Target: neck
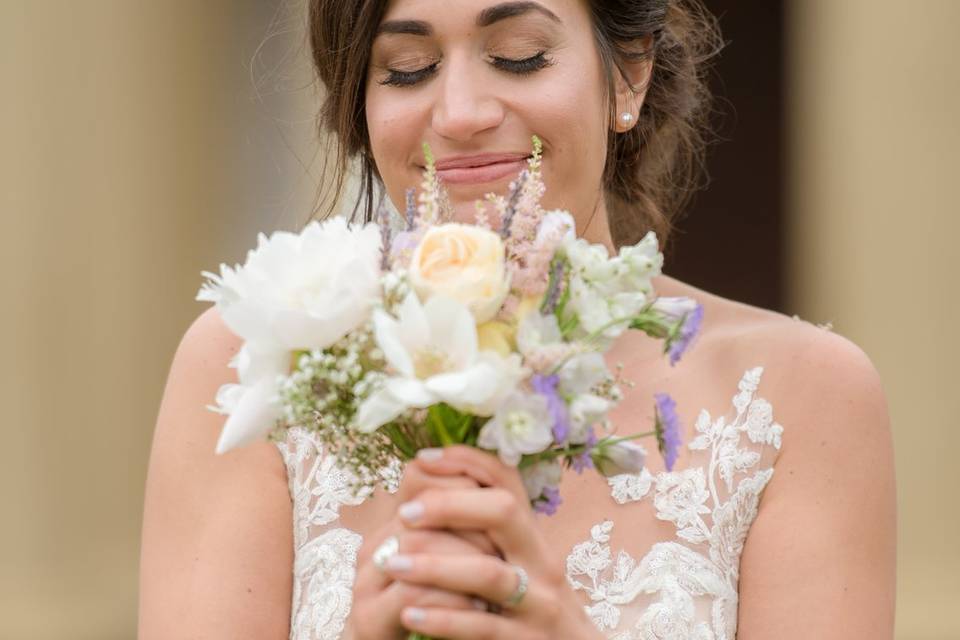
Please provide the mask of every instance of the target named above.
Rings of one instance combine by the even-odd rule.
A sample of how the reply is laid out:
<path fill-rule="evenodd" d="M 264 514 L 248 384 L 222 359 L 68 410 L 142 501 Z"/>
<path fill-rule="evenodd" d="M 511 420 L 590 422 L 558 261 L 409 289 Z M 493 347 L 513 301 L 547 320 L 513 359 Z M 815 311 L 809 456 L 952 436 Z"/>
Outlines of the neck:
<path fill-rule="evenodd" d="M 608 221 L 607 211 L 602 196 L 598 201 L 591 215 L 582 229 L 578 229 L 578 235 L 592 244 L 600 244 L 606 247 L 611 256 L 616 253 Z"/>

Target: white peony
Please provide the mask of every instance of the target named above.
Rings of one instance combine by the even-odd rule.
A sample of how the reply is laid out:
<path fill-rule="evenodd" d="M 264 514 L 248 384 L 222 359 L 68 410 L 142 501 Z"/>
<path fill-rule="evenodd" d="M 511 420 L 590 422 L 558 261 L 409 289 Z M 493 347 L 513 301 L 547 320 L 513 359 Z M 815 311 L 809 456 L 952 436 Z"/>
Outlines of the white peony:
<path fill-rule="evenodd" d="M 380 262 L 381 240 L 379 228 L 374 224 L 351 228 L 342 217 L 334 217 L 322 223 L 313 220 L 300 234 L 278 231 L 268 237 L 259 233 L 257 249 L 249 251 L 245 265 L 232 268 L 222 264 L 220 275 L 204 272 L 209 281 L 202 286 L 195 299 L 215 302 L 226 325 L 237 335 L 266 349 L 273 348 L 291 350 L 327 347 L 367 320 L 373 305 L 380 297 Z"/>
<path fill-rule="evenodd" d="M 279 381 L 288 371 L 290 353 L 280 350 L 260 350 L 253 344 L 245 343 L 227 366 L 237 369 L 239 383 L 229 383 L 221 386 L 216 395 L 217 405 L 206 407 L 211 410 L 228 416 L 216 445 L 216 453 L 221 454 L 257 440 L 267 435 L 281 415 L 282 407 L 277 397 Z"/>
<path fill-rule="evenodd" d="M 360 405 L 356 421 L 359 429 L 370 432 L 389 422 L 409 408 L 425 408 L 443 401 L 461 411 L 481 416 L 491 416 L 510 392 L 529 373 L 522 367 L 518 354 L 505 357 L 492 351 L 479 351 L 475 320 L 465 305 L 444 295 L 434 295 L 424 306 L 412 292 L 401 303 L 397 319 L 381 310 L 374 311 L 374 331 L 376 341 L 395 374 L 385 380 L 383 385 Z"/>
<path fill-rule="evenodd" d="M 553 443 L 553 418 L 548 408 L 547 399 L 539 394 L 527 394 L 515 392 L 509 395 L 491 419 L 484 424 L 478 437 L 477 444 L 486 449 L 496 450 L 499 457 L 506 464 L 517 467 L 523 454 L 541 453 Z"/>

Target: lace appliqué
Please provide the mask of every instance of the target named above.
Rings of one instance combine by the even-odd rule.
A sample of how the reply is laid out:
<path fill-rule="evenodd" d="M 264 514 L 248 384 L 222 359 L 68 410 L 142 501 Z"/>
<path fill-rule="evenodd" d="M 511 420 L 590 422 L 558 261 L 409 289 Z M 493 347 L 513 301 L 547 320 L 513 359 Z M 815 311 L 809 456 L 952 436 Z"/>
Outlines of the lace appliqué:
<path fill-rule="evenodd" d="M 355 493 L 351 488 L 349 475 L 336 465 L 335 456 L 322 456 L 322 448 L 312 432 L 297 427 L 287 431 L 286 440 L 277 443 L 288 472 L 288 482 L 293 509 L 293 531 L 295 553 L 290 640 L 336 640 L 341 637 L 352 602 L 352 590 L 355 579 L 357 554 L 362 542 L 362 536 L 348 528 L 332 526 L 338 520 L 340 506 L 361 504 L 368 496 L 368 492 Z M 391 490 L 395 491 L 399 481 L 400 473 L 389 479 Z"/>
<path fill-rule="evenodd" d="M 761 493 L 773 475 L 773 467 L 755 469 L 762 458 L 760 450 L 769 445 L 779 452 L 783 428 L 773 421 L 772 406 L 764 399 L 755 397 L 763 370 L 761 366 L 745 372 L 733 401 L 736 416 L 728 423 L 724 416 L 713 420 L 707 411 L 701 411 L 696 421 L 697 435 L 687 448 L 710 456 L 701 465 L 652 477 L 647 471 L 608 478 L 612 497 L 619 504 L 642 500 L 655 485 L 653 500 L 657 518 L 674 523 L 679 541 L 657 542 L 638 563 L 627 551 L 620 549 L 615 562 L 609 544 L 614 522 L 608 520 L 591 528 L 591 539 L 575 546 L 567 559 L 566 577 L 573 590 L 583 590 L 592 602 L 584 608 L 600 631 L 610 631 L 612 640 L 733 640 L 736 632 L 740 557 L 749 528 L 756 517 Z M 630 629 L 618 630 L 627 610 L 635 616 Z M 741 434 L 757 447 L 741 446 Z"/>

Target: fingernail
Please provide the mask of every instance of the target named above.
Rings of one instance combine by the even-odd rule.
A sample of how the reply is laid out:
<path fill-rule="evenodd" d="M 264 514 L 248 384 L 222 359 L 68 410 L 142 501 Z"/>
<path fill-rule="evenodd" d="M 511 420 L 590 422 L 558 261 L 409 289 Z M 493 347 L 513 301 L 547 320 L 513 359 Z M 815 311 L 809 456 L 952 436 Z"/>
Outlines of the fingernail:
<path fill-rule="evenodd" d="M 403 614 L 406 619 L 409 623 L 420 623 L 424 621 L 426 617 L 426 612 L 424 609 L 416 607 L 408 607 L 404 609 Z"/>
<path fill-rule="evenodd" d="M 424 512 L 424 507 L 422 503 L 418 501 L 411 501 L 400 505 L 398 512 L 400 517 L 408 522 L 412 522 L 420 518 Z"/>
<path fill-rule="evenodd" d="M 488 604 L 485 600 L 478 598 L 472 598 L 472 603 L 475 608 L 482 611 L 486 611 L 488 608 Z"/>
<path fill-rule="evenodd" d="M 395 555 L 388 558 L 386 562 L 386 567 L 391 570 L 396 571 L 406 571 L 412 568 L 412 559 L 410 556 L 402 555 Z"/>
<path fill-rule="evenodd" d="M 440 460 L 444 454 L 442 448 L 425 448 L 419 450 L 417 453 L 417 457 L 422 460 L 430 462 Z"/>

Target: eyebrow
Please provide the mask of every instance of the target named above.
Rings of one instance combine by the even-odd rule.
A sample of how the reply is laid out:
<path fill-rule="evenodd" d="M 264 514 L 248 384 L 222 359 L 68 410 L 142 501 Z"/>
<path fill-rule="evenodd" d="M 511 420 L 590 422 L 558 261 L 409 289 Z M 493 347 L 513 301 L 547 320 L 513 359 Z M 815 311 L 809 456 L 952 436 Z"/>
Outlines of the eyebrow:
<path fill-rule="evenodd" d="M 478 15 L 475 22 L 478 27 L 487 27 L 506 19 L 523 15 L 533 11 L 542 14 L 557 23 L 563 23 L 557 15 L 542 5 L 531 0 L 519 0 L 497 4 L 483 9 Z M 431 25 L 427 22 L 419 20 L 393 20 L 381 23 L 377 30 L 377 35 L 384 34 L 403 34 L 421 36 L 430 36 L 433 32 Z"/>

